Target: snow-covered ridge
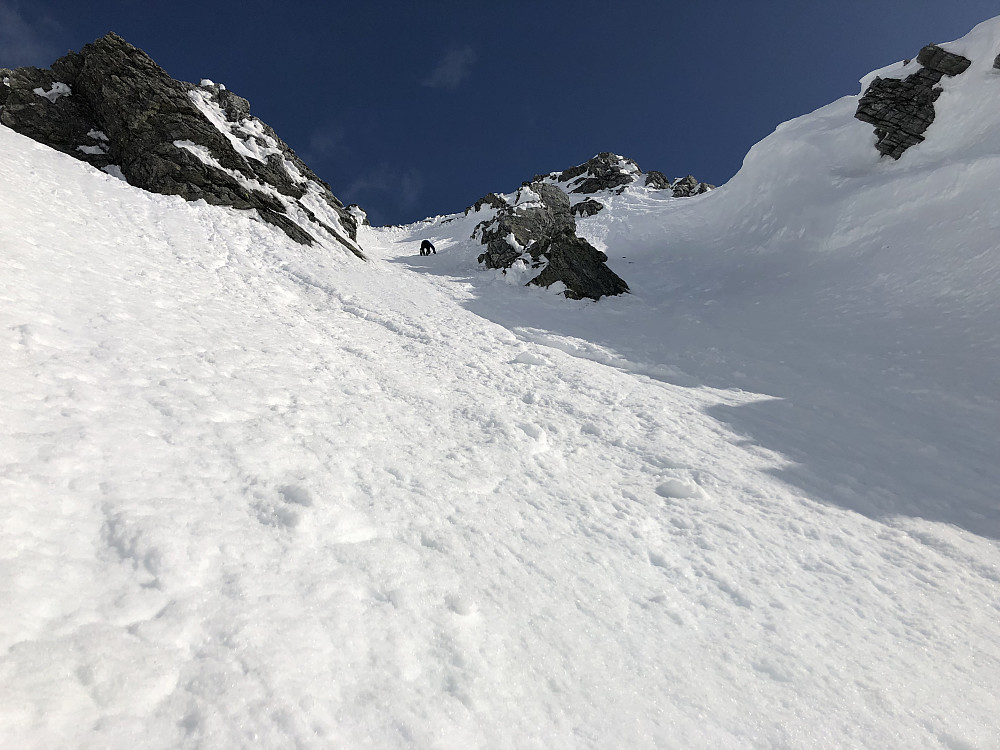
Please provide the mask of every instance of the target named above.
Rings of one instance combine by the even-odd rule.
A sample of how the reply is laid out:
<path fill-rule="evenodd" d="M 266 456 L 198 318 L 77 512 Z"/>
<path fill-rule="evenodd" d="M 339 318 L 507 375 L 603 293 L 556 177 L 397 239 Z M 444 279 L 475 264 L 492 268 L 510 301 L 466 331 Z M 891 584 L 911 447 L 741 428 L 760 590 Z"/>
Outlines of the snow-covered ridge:
<path fill-rule="evenodd" d="M 173 80 L 144 53 L 112 33 L 54 62 L 51 70 L 20 68 L 7 75 L 0 123 L 98 167 L 121 174 L 132 184 L 152 191 L 247 210 L 300 242 L 328 244 L 364 258 L 356 240 L 355 220 L 330 190 L 269 127 L 250 114 L 249 102 L 205 78 L 200 86 Z M 161 104 L 169 101 L 170 117 L 161 117 Z M 44 107 L 36 107 L 38 96 L 49 101 Z"/>

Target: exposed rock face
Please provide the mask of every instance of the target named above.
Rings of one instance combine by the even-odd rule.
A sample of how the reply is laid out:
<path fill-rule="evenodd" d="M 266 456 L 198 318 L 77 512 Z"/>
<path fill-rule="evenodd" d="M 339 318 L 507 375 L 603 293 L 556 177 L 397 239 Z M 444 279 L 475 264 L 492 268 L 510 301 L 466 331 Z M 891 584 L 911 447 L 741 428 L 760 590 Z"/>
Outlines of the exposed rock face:
<path fill-rule="evenodd" d="M 467 215 L 472 211 L 478 212 L 484 205 L 497 209 L 505 209 L 508 205 L 504 199 L 495 193 L 491 192 L 476 202 L 473 206 L 466 208 L 465 215 Z"/>
<path fill-rule="evenodd" d="M 529 283 L 547 287 L 556 282 L 565 284 L 565 296 L 572 299 L 590 298 L 596 300 L 604 296 L 628 292 L 628 285 L 606 266 L 607 256 L 576 235 L 575 221 L 571 213 L 569 200 L 564 191 L 550 184 L 535 182 L 520 188 L 511 204 L 501 198 L 502 206 L 496 206 L 495 201 L 499 196 L 492 194 L 494 200 L 488 201 L 489 196 L 476 204 L 479 211 L 484 205 L 496 209 L 492 217 L 478 224 L 473 236 L 481 241 L 488 249 L 477 258 L 489 268 L 508 269 L 518 262 L 540 271 Z"/>
<path fill-rule="evenodd" d="M 574 216 L 592 216 L 603 210 L 604 205 L 591 198 L 585 200 L 572 205 L 571 212 Z"/>
<path fill-rule="evenodd" d="M 702 194 L 714 189 L 714 186 L 706 183 L 700 182 L 692 175 L 674 180 L 669 186 L 673 193 L 673 197 L 689 197 Z"/>
<path fill-rule="evenodd" d="M 573 193 L 592 194 L 600 191 L 611 190 L 631 184 L 641 171 L 635 161 L 607 152 L 602 152 L 585 163 L 563 171 L 558 177 L 558 182 L 569 182 L 568 191 Z"/>
<path fill-rule="evenodd" d="M 0 68 L 0 107 L 4 106 L 10 93 L 10 77 L 12 73 L 12 70 L 4 68 Z"/>
<path fill-rule="evenodd" d="M 49 70 L 22 67 L 4 74 L 9 86 L 0 86 L 0 123 L 25 135 L 105 170 L 116 166 L 129 183 L 149 191 L 253 211 L 302 244 L 311 244 L 319 237 L 335 240 L 360 258 L 365 257 L 356 243 L 356 219 L 270 127 L 251 115 L 249 101 L 208 80 L 198 86 L 174 80 L 146 54 L 112 33 L 56 61 Z"/>
<path fill-rule="evenodd" d="M 938 84 L 944 76 L 956 76 L 966 71 L 972 62 L 966 58 L 949 52 L 935 45 L 929 45 L 921 50 L 916 59 L 922 67 L 904 79 L 876 77 L 860 99 L 855 118 L 874 125 L 879 153 L 898 159 L 909 148 L 923 141 L 923 134 L 935 118 L 934 103 L 942 91 Z"/>
<path fill-rule="evenodd" d="M 486 211 L 487 218 L 479 222 L 472 236 L 488 248 L 478 257 L 488 268 L 509 269 L 517 266 L 537 273 L 529 283 L 545 286 L 558 282 L 566 284 L 566 297 L 595 299 L 628 291 L 628 284 L 606 266 L 607 256 L 576 234 L 576 217 L 590 217 L 604 209 L 604 203 L 593 197 L 571 203 L 572 196 L 603 194 L 609 198 L 633 186 L 668 191 L 672 197 L 687 197 L 710 191 L 714 187 L 689 176 L 671 181 L 661 172 L 644 173 L 633 160 L 605 151 L 584 163 L 566 170 L 537 176 L 509 197 L 490 193 L 465 210 L 466 215 Z"/>
<path fill-rule="evenodd" d="M 559 183 L 566 183 L 566 191 L 573 194 L 592 194 L 604 191 L 609 191 L 619 193 L 627 187 L 634 184 L 644 174 L 636 162 L 628 158 L 607 152 L 602 152 L 583 164 L 571 168 L 559 173 L 552 173 L 547 177 Z M 644 186 L 656 189 L 671 189 L 674 197 L 687 197 L 710 191 L 715 186 L 697 181 L 692 175 L 670 181 L 662 172 L 656 171 L 645 172 Z M 534 178 L 537 182 L 547 176 Z"/>
<path fill-rule="evenodd" d="M 668 189 L 672 186 L 670 181 L 661 171 L 652 170 L 646 174 L 644 185 L 650 187 L 657 189 Z"/>

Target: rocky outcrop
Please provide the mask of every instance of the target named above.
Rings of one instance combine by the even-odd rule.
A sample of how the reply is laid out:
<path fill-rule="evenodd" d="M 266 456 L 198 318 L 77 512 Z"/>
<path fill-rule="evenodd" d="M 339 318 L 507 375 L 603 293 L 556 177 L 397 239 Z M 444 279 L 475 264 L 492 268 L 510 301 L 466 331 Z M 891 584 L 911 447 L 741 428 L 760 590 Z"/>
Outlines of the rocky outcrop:
<path fill-rule="evenodd" d="M 570 202 L 565 192 L 556 186 L 542 182 L 535 182 L 526 185 L 516 192 L 510 203 L 492 193 L 469 209 L 479 211 L 485 206 L 493 209 L 490 217 L 477 225 L 473 236 L 487 247 L 477 260 L 488 268 L 508 269 L 518 264 L 538 273 L 527 283 L 547 287 L 559 281 L 565 285 L 564 296 L 573 299 L 589 298 L 597 300 L 604 296 L 621 294 L 628 291 L 628 285 L 606 265 L 607 256 L 577 235 L 575 221 L 570 210 Z M 503 205 L 496 205 L 498 199 Z"/>
<path fill-rule="evenodd" d="M 958 75 L 966 71 L 972 62 L 966 58 L 949 52 L 935 45 L 929 45 L 921 50 L 917 57 L 920 69 L 903 79 L 876 77 L 860 99 L 855 117 L 875 126 L 876 147 L 881 154 L 898 160 L 908 148 L 924 141 L 923 134 L 935 118 L 934 104 L 942 90 L 938 84 L 943 77 Z"/>
<path fill-rule="evenodd" d="M 688 197 L 710 191 L 714 187 L 689 176 L 671 181 L 661 172 L 643 173 L 634 160 L 605 151 L 584 163 L 566 170 L 537 176 L 530 182 L 525 182 L 516 193 L 506 196 L 490 193 L 465 210 L 465 214 L 486 214 L 476 226 L 473 237 L 487 247 L 477 260 L 492 269 L 518 269 L 535 274 L 528 283 L 545 286 L 562 281 L 566 297 L 598 299 L 627 292 L 629 286 L 606 265 L 607 256 L 576 233 L 576 217 L 593 217 L 605 208 L 605 204 L 593 197 L 573 202 L 573 197 L 579 194 L 611 197 L 633 186 L 657 190 L 670 190 L 670 197 Z"/>
<path fill-rule="evenodd" d="M 641 171 L 635 161 L 607 152 L 602 152 L 583 164 L 565 170 L 557 176 L 558 181 L 569 183 L 567 190 L 573 193 L 590 194 L 623 187 L 631 184 Z"/>
<path fill-rule="evenodd" d="M 503 209 L 507 207 L 506 201 L 500 196 L 492 192 L 486 195 L 471 206 L 465 209 L 465 216 L 472 212 L 477 212 L 481 210 L 484 205 L 495 209 Z"/>
<path fill-rule="evenodd" d="M 665 174 L 659 171 L 653 170 L 645 174 L 644 186 L 659 189 L 669 189 L 671 186 L 671 181 L 667 178 Z"/>
<path fill-rule="evenodd" d="M 575 216 L 580 216 L 587 217 L 595 215 L 605 208 L 603 204 L 591 198 L 589 198 L 571 206 L 571 213 Z"/>
<path fill-rule="evenodd" d="M 547 178 L 560 184 L 566 183 L 565 190 L 570 193 L 590 195 L 605 191 L 619 193 L 629 186 L 637 183 L 640 177 L 644 177 L 643 186 L 655 189 L 671 190 L 674 197 L 687 197 L 700 194 L 714 189 L 714 185 L 697 181 L 692 175 L 671 181 L 660 171 L 643 172 L 635 161 L 622 156 L 607 152 L 602 152 L 586 162 L 561 172 L 534 178 L 539 181 Z"/>
<path fill-rule="evenodd" d="M 251 211 L 305 245 L 320 239 L 334 240 L 359 257 L 364 257 L 356 242 L 356 219 L 332 193 L 328 185 L 315 175 L 269 126 L 251 115 L 249 101 L 206 79 L 197 85 L 174 80 L 143 52 L 112 33 L 54 62 L 50 69 L 19 68 L 3 74 L 0 123 L 38 141 L 126 179 L 131 184 L 150 191 Z"/>
<path fill-rule="evenodd" d="M 673 197 L 690 197 L 708 192 L 715 187 L 710 184 L 701 182 L 691 175 L 685 176 L 687 177 L 675 179 L 669 186 L 672 191 Z"/>
<path fill-rule="evenodd" d="M 4 106 L 10 93 L 10 77 L 13 71 L 10 69 L 0 68 L 0 107 Z"/>

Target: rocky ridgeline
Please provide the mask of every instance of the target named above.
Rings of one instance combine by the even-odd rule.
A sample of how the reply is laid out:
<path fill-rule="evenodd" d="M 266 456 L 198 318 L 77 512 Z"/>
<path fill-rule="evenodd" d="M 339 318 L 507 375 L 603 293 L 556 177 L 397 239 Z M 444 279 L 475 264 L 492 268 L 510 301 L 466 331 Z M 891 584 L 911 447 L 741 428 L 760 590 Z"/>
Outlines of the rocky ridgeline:
<path fill-rule="evenodd" d="M 881 154 L 898 160 L 906 150 L 924 140 L 923 134 L 935 118 L 934 104 L 943 89 L 938 85 L 944 76 L 956 76 L 965 72 L 971 64 L 970 60 L 960 55 L 950 53 L 936 45 L 928 45 L 921 50 L 915 61 L 922 67 L 904 79 L 876 77 L 860 99 L 855 117 L 860 120 L 875 125 L 876 147 Z M 1000 68 L 999 56 L 993 65 Z"/>
<path fill-rule="evenodd" d="M 643 172 L 634 160 L 604 151 L 583 164 L 571 168 L 559 173 L 551 173 L 545 176 L 536 176 L 535 181 L 547 180 L 565 184 L 566 193 L 589 195 L 601 192 L 613 192 L 620 193 L 627 187 L 641 181 L 642 186 L 660 190 L 669 190 L 673 197 L 688 197 L 704 193 L 714 189 L 714 185 L 700 182 L 690 175 L 670 181 L 662 172 L 657 171 Z"/>
<path fill-rule="evenodd" d="M 545 287 L 560 282 L 565 286 L 564 296 L 574 299 L 596 299 L 629 291 L 628 284 L 606 265 L 607 255 L 576 234 L 576 216 L 591 216 L 604 209 L 604 204 L 591 196 L 573 203 L 573 197 L 581 195 L 619 194 L 630 186 L 669 191 L 672 197 L 687 197 L 707 192 L 714 187 L 689 176 L 671 181 L 660 172 L 644 173 L 633 160 L 610 153 L 602 153 L 585 163 L 564 171 L 537 176 L 509 197 L 491 193 L 466 210 L 465 214 L 486 212 L 486 217 L 477 224 L 472 237 L 487 247 L 477 260 L 492 269 L 510 269 L 518 263 L 537 273 L 528 283 Z"/>
<path fill-rule="evenodd" d="M 0 70 L 0 123 L 31 138 L 127 180 L 130 184 L 154 192 L 257 212 L 262 220 L 275 225 L 299 243 L 310 244 L 320 238 L 337 241 L 360 259 L 365 257 L 356 242 L 356 219 L 332 193 L 328 185 L 315 175 L 268 125 L 251 115 L 249 101 L 206 79 L 199 85 L 174 80 L 143 52 L 112 33 L 54 62 L 49 70 L 30 67 Z"/>

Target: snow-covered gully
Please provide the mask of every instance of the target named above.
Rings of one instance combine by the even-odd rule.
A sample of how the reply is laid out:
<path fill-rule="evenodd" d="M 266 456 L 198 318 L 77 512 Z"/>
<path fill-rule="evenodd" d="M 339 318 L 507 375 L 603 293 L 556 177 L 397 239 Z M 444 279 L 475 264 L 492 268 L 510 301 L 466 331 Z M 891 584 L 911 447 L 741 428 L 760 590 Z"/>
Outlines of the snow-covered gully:
<path fill-rule="evenodd" d="M 942 113 L 939 138 L 904 166 L 880 164 L 848 98 L 783 127 L 756 148 L 733 183 L 704 196 L 667 202 L 639 189 L 606 198 L 608 210 L 579 223 L 634 289 L 620 298 L 576 302 L 477 267 L 471 216 L 440 217 L 404 228 L 361 229 L 367 264 L 336 247 L 305 247 L 237 212 L 146 193 L 0 127 L 0 496 L 0 737 L 12 747 L 827 747 L 987 748 L 1000 745 L 1000 559 L 995 457 L 998 258 L 994 244 L 1000 125 L 969 139 Z M 991 82 L 984 66 L 947 92 L 969 117 Z M 1000 39 L 995 22 L 968 37 L 973 52 Z M 422 238 L 434 239 L 438 255 L 418 256 Z"/>

